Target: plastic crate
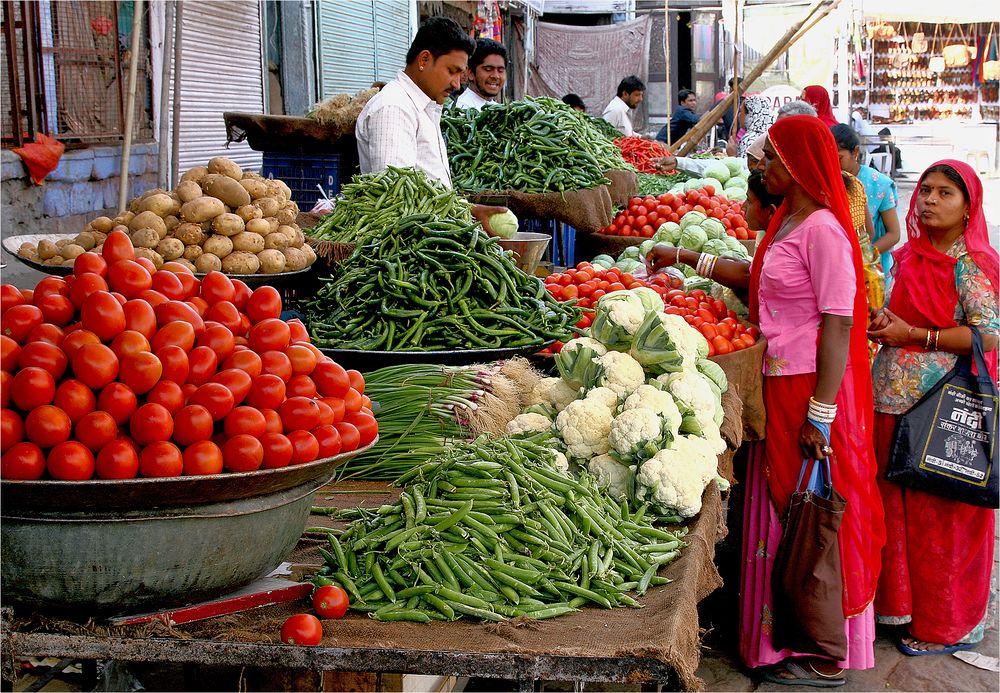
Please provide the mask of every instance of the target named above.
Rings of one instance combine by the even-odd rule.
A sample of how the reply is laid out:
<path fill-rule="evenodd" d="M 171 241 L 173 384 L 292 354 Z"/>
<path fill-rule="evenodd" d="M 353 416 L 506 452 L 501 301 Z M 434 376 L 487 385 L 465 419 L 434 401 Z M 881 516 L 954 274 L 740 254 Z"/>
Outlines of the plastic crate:
<path fill-rule="evenodd" d="M 280 179 L 290 188 L 293 200 L 303 212 L 310 210 L 321 196 L 318 184 L 331 198 L 339 193 L 341 185 L 342 158 L 340 154 L 306 154 L 263 151 L 262 175 L 267 178 Z"/>

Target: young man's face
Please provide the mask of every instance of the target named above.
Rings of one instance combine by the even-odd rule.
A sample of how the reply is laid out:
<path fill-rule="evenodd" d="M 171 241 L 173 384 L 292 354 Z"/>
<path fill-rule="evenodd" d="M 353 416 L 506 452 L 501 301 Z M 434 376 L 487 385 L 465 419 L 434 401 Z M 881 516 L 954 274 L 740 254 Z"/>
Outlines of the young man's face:
<path fill-rule="evenodd" d="M 436 58 L 428 51 L 423 51 L 417 58 L 417 74 L 414 80 L 424 93 L 439 104 L 443 104 L 447 97 L 453 92 L 460 88 L 462 75 L 466 72 L 469 56 L 465 51 L 455 50 Z"/>
<path fill-rule="evenodd" d="M 622 96 L 622 100 L 632 109 L 635 109 L 642 102 L 644 95 L 644 90 L 636 90 L 632 92 L 627 92 Z"/>
<path fill-rule="evenodd" d="M 692 93 L 682 102 L 682 105 L 692 110 L 694 110 L 697 105 L 697 99 L 696 95 Z"/>
<path fill-rule="evenodd" d="M 506 64 L 504 58 L 496 53 L 486 57 L 484 61 L 478 66 L 472 75 L 471 81 L 476 91 L 479 95 L 489 99 L 495 99 L 501 92 L 504 86 L 506 77 Z"/>

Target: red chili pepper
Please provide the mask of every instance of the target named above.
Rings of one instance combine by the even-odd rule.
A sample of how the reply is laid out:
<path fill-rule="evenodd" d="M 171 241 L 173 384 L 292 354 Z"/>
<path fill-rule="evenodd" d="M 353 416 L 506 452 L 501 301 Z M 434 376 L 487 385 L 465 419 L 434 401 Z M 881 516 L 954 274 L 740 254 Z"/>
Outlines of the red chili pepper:
<path fill-rule="evenodd" d="M 635 137 L 623 137 L 615 140 L 615 144 L 622 152 L 623 158 L 641 172 L 648 173 L 656 173 L 660 171 L 653 165 L 654 160 L 670 155 L 669 151 L 665 145 L 658 141 Z"/>

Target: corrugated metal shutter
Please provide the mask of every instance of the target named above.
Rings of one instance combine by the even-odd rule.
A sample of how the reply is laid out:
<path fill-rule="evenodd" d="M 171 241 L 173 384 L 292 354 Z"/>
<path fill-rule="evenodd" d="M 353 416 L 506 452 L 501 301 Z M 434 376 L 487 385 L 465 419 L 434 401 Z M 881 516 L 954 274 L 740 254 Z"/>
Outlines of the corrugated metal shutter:
<path fill-rule="evenodd" d="M 353 93 L 369 87 L 374 81 L 389 81 L 405 64 L 405 56 L 413 36 L 411 16 L 414 6 L 410 0 L 317 0 L 316 24 L 317 28 L 317 50 L 319 57 L 319 90 L 321 99 L 340 93 Z"/>
<path fill-rule="evenodd" d="M 182 173 L 195 166 L 204 165 L 214 156 L 227 156 L 245 168 L 260 170 L 263 155 L 251 149 L 246 143 L 234 144 L 226 148 L 226 131 L 222 113 L 228 111 L 264 113 L 264 83 L 262 53 L 262 20 L 260 3 L 255 0 L 204 0 L 183 3 L 181 62 L 181 111 L 179 169 Z"/>

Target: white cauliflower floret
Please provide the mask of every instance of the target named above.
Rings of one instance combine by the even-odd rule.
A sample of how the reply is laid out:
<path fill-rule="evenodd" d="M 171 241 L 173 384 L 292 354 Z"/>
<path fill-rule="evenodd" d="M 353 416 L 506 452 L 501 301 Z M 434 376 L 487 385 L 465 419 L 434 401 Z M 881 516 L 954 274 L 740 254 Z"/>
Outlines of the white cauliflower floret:
<path fill-rule="evenodd" d="M 682 416 L 671 394 L 653 385 L 643 384 L 626 399 L 622 407 L 622 411 L 638 408 L 650 408 L 664 420 L 667 430 L 673 439 L 677 436 L 682 420 Z"/>
<path fill-rule="evenodd" d="M 557 450 L 550 450 L 548 451 L 551 452 L 553 457 L 551 461 L 552 466 L 562 473 L 567 474 L 569 473 L 569 462 L 566 456 L 561 452 Z"/>
<path fill-rule="evenodd" d="M 602 489 L 609 495 L 616 499 L 620 499 L 627 496 L 628 480 L 630 468 L 614 459 L 611 455 L 603 454 L 592 458 L 587 465 L 588 470 L 593 476 L 598 487 Z"/>
<path fill-rule="evenodd" d="M 703 491 L 708 482 L 704 478 L 705 458 L 668 448 L 661 451 L 640 466 L 637 476 L 637 495 L 652 502 L 663 512 L 675 511 L 684 517 L 693 517 L 701 510 Z M 714 464 L 715 455 L 710 456 Z"/>
<path fill-rule="evenodd" d="M 628 459 L 638 454 L 643 446 L 651 442 L 657 443 L 663 436 L 663 421 L 652 409 L 644 407 L 626 409 L 613 420 L 609 435 L 609 443 L 622 459 Z M 652 451 L 645 453 L 646 457 L 651 456 Z"/>
<path fill-rule="evenodd" d="M 703 439 L 708 443 L 713 451 L 716 455 L 722 454 L 728 447 L 725 441 L 721 436 L 720 427 L 713 422 L 713 425 L 703 428 L 702 435 Z"/>
<path fill-rule="evenodd" d="M 673 342 L 678 351 L 682 356 L 685 370 L 694 367 L 698 358 L 707 357 L 709 350 L 707 341 L 701 333 L 690 325 L 680 315 L 662 314 L 660 320 Z"/>
<path fill-rule="evenodd" d="M 606 454 L 610 450 L 608 439 L 613 418 L 612 410 L 597 400 L 590 399 L 572 401 L 556 418 L 556 427 L 571 456 L 578 459 L 588 459 L 596 455 Z"/>
<path fill-rule="evenodd" d="M 716 410 L 721 406 L 719 400 L 707 379 L 696 371 L 686 371 L 677 373 L 665 374 L 658 377 L 657 381 L 666 385 L 673 396 L 684 405 L 693 411 L 698 422 L 702 429 L 715 425 Z"/>
<path fill-rule="evenodd" d="M 586 392 L 585 399 L 591 399 L 599 401 L 613 411 L 617 409 L 619 401 L 617 393 L 606 387 L 597 387 Z"/>
<path fill-rule="evenodd" d="M 555 362 L 560 375 L 569 385 L 576 387 L 582 387 L 591 379 L 599 368 L 596 363 L 597 358 L 607 353 L 607 348 L 600 342 L 589 337 L 581 337 L 568 341 L 555 357 Z"/>
<path fill-rule="evenodd" d="M 519 415 L 507 423 L 506 430 L 507 434 L 513 435 L 522 434 L 529 434 L 537 432 L 546 432 L 551 430 L 552 426 L 552 421 L 544 415 L 536 413 L 525 413 Z"/>
<path fill-rule="evenodd" d="M 598 357 L 607 353 L 608 349 L 601 343 L 595 339 L 588 337 L 578 337 L 566 342 L 559 353 L 561 354 L 570 353 L 582 347 L 587 347 L 594 351 Z"/>
<path fill-rule="evenodd" d="M 608 294 L 598 302 L 598 307 L 605 310 L 610 321 L 624 328 L 628 334 L 635 334 L 645 317 L 646 309 L 639 296 L 627 291 L 621 291 Z"/>
<path fill-rule="evenodd" d="M 668 446 L 680 457 L 698 462 L 698 469 L 703 485 L 707 484 L 718 475 L 718 454 L 715 450 L 711 441 L 702 437 L 690 435 L 681 435 Z"/>
<path fill-rule="evenodd" d="M 629 354 L 620 352 L 611 351 L 597 359 L 602 373 L 594 384 L 601 387 L 607 387 L 613 391 L 620 397 L 626 397 L 633 393 L 637 388 L 645 383 L 645 373 L 642 366 Z"/>
<path fill-rule="evenodd" d="M 535 386 L 529 396 L 528 406 L 539 404 L 547 404 L 553 406 L 557 411 L 561 411 L 571 402 L 578 398 L 579 392 L 560 378 L 554 377 L 548 377 L 540 380 Z"/>

